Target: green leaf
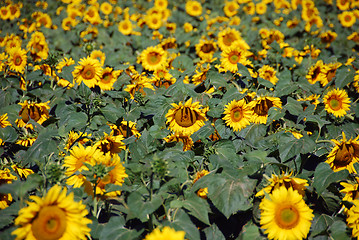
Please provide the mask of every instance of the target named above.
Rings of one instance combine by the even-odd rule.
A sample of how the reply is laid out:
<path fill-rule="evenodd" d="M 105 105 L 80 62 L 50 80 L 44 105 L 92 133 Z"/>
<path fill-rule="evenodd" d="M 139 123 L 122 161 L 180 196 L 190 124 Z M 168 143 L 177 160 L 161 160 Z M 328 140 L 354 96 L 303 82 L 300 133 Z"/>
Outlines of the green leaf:
<path fill-rule="evenodd" d="M 21 199 L 25 197 L 28 193 L 30 191 L 38 187 L 42 180 L 42 179 L 39 175 L 35 174 L 30 174 L 32 175 L 29 175 L 26 181 L 15 181 L 10 184 L 2 184 L 0 187 L 0 192 L 3 193 L 8 193 L 12 194 L 13 198 L 19 198 Z"/>
<path fill-rule="evenodd" d="M 209 208 L 208 203 L 203 199 L 195 194 L 192 194 L 190 198 L 185 199 L 183 202 L 183 208 L 187 209 L 189 214 L 195 217 L 199 220 L 208 225 L 210 225 L 209 218 L 208 219 Z"/>
<path fill-rule="evenodd" d="M 321 214 L 323 215 L 317 216 L 315 217 L 312 224 L 311 229 L 311 235 L 312 237 L 325 233 L 330 225 L 334 222 L 332 218 L 332 217 L 329 216 L 325 214 Z"/>
<path fill-rule="evenodd" d="M 351 237 L 351 233 L 349 229 L 348 228 L 346 223 L 342 221 L 336 221 L 330 226 L 329 231 L 332 238 L 332 239 L 349 240 L 353 238 L 349 237 L 350 235 Z"/>
<path fill-rule="evenodd" d="M 270 88 L 274 87 L 273 83 L 272 83 L 269 81 L 259 77 L 257 79 L 259 84 L 264 86 L 268 88 Z"/>
<path fill-rule="evenodd" d="M 252 224 L 246 224 L 243 228 L 239 236 L 239 240 L 255 240 L 264 239 L 266 238 L 262 237 L 261 236 L 259 229 L 256 225 Z"/>
<path fill-rule="evenodd" d="M 110 104 L 106 106 L 102 108 L 101 107 L 101 111 L 107 121 L 114 123 L 120 118 L 123 117 L 123 116 L 125 112 L 123 108 L 121 107 L 116 107 L 114 104 Z"/>
<path fill-rule="evenodd" d="M 0 139 L 1 139 L 5 142 L 15 142 L 17 139 L 18 135 L 14 128 L 10 127 L 12 126 L 8 126 L 4 128 L 0 128 Z"/>
<path fill-rule="evenodd" d="M 223 234 L 217 226 L 216 224 L 212 224 L 212 225 L 204 230 L 206 237 L 207 240 L 225 240 L 225 236 Z"/>
<path fill-rule="evenodd" d="M 319 195 L 321 195 L 323 192 L 331 183 L 346 179 L 349 174 L 348 170 L 343 170 L 336 172 L 335 172 L 330 168 L 329 164 L 322 162 L 316 168 L 314 174 L 314 180 L 313 185 Z"/>
<path fill-rule="evenodd" d="M 174 228 L 177 231 L 182 231 L 186 232 L 185 238 L 187 239 L 191 239 L 195 240 L 196 239 L 200 239 L 200 235 L 198 230 L 196 226 L 193 223 L 190 218 L 184 210 L 179 209 L 174 217 L 174 221 L 170 223 L 170 226 Z"/>
<path fill-rule="evenodd" d="M 59 128 L 59 132 L 62 133 L 67 133 L 72 130 L 75 129 L 83 129 L 86 125 L 88 119 L 87 115 L 83 112 L 72 112 L 67 115 L 62 115 L 58 123 L 60 127 Z"/>
<path fill-rule="evenodd" d="M 287 98 L 287 103 L 284 107 L 285 109 L 289 111 L 290 114 L 298 116 L 299 114 L 303 112 L 303 108 L 302 107 L 300 103 L 299 105 L 299 102 L 294 99 L 290 97 Z"/>
<path fill-rule="evenodd" d="M 315 146 L 315 142 L 310 138 L 307 136 L 303 136 L 302 138 L 298 139 L 294 138 L 291 134 L 289 136 L 285 136 L 281 138 L 279 148 L 280 157 L 282 161 L 283 162 L 301 153 L 303 154 L 308 153 L 314 150 Z"/>
<path fill-rule="evenodd" d="M 240 63 L 237 64 L 238 70 L 237 72 L 241 74 L 243 76 L 249 79 L 251 79 L 251 76 L 249 71 L 247 67 Z"/>
<path fill-rule="evenodd" d="M 335 85 L 336 87 L 341 89 L 348 85 L 349 83 L 353 81 L 355 73 L 356 72 L 352 69 L 347 68 L 347 66 L 343 67 L 342 67 L 338 69 L 337 69 L 335 77 Z"/>
<path fill-rule="evenodd" d="M 259 150 L 254 150 L 245 154 L 244 157 L 247 161 L 252 162 L 260 162 L 265 163 L 272 162 L 276 162 L 278 161 L 273 158 L 268 158 L 268 153 L 267 151 Z"/>
<path fill-rule="evenodd" d="M 137 218 L 144 222 L 148 221 L 148 215 L 152 213 L 158 209 L 161 205 L 162 204 L 162 200 L 161 196 L 157 195 L 154 195 L 151 200 L 146 201 L 142 196 L 142 194 L 137 191 L 135 191 L 130 194 L 127 201 L 127 204 L 129 208 L 130 212 L 128 218 L 128 219 Z"/>
<path fill-rule="evenodd" d="M 122 240 L 131 240 L 135 239 L 139 237 L 143 231 L 144 230 L 137 232 L 136 230 L 125 228 L 125 219 L 121 216 L 117 217 L 112 217 L 108 223 L 106 224 L 101 233 L 99 239 Z"/>

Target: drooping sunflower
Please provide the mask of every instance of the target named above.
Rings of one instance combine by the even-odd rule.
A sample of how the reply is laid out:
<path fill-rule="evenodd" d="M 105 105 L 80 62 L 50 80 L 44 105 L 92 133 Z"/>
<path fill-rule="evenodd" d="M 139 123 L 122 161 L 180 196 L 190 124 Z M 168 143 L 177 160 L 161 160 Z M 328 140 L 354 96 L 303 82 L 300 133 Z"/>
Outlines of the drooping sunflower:
<path fill-rule="evenodd" d="M 311 66 L 306 76 L 307 79 L 310 84 L 314 84 L 314 83 L 322 81 L 323 78 L 325 78 L 324 71 L 325 71 L 327 67 L 323 62 L 322 60 L 318 60 L 315 64 L 316 65 Z"/>
<path fill-rule="evenodd" d="M 191 16 L 200 16 L 202 13 L 202 7 L 201 3 L 197 1 L 190 0 L 186 2 L 185 9 L 187 14 Z"/>
<path fill-rule="evenodd" d="M 324 96 L 323 101 L 325 105 L 325 109 L 328 113 L 332 113 L 335 117 L 341 117 L 345 115 L 350 108 L 350 102 L 351 102 L 346 91 L 338 89 L 334 89 L 330 91 Z"/>
<path fill-rule="evenodd" d="M 98 165 L 109 168 L 109 167 L 113 167 L 106 175 L 98 179 L 96 183 L 96 195 L 100 195 L 106 197 L 115 197 L 121 194 L 121 191 L 117 191 L 107 192 L 105 188 L 107 184 L 112 184 L 120 186 L 123 184 L 124 180 L 128 176 L 125 171 L 125 167 L 123 166 L 119 156 L 108 153 L 106 154 L 102 154 L 102 156 L 98 158 L 95 158 L 93 164 Z M 84 189 L 87 194 L 93 196 L 94 194 L 94 183 L 89 181 L 86 178 L 84 181 Z M 96 175 L 95 177 L 99 178 Z"/>
<path fill-rule="evenodd" d="M 253 111 L 253 113 L 251 121 L 255 123 L 266 124 L 268 116 L 268 112 L 271 107 L 282 108 L 282 103 L 280 99 L 281 98 L 275 97 L 263 96 L 265 97 L 260 97 L 256 100 L 249 103 L 249 104 Z"/>
<path fill-rule="evenodd" d="M 340 22 L 343 27 L 347 27 L 347 28 L 351 27 L 355 24 L 356 20 L 356 17 L 353 12 L 349 11 L 344 11 L 340 14 L 338 14 L 338 18 Z"/>
<path fill-rule="evenodd" d="M 182 142 L 183 144 L 183 151 L 187 151 L 192 149 L 191 148 L 193 145 L 193 141 L 191 137 L 187 135 L 177 134 L 172 134 L 164 138 L 164 139 L 167 143 L 172 142 Z"/>
<path fill-rule="evenodd" d="M 187 234 L 183 231 L 176 231 L 173 229 L 167 226 L 166 226 L 161 229 L 159 228 L 154 229 L 151 233 L 147 234 L 144 240 L 184 240 L 185 234 Z"/>
<path fill-rule="evenodd" d="M 261 226 L 265 231 L 269 239 L 281 240 L 294 239 L 304 239 L 306 238 L 311 226 L 311 222 L 314 216 L 311 209 L 306 204 L 301 195 L 296 191 L 291 188 L 288 189 L 283 186 L 275 190 L 268 196 L 271 198 L 263 198 L 259 206 L 261 213 L 260 222 Z"/>
<path fill-rule="evenodd" d="M 154 71 L 161 68 L 165 67 L 168 63 L 167 62 L 167 52 L 163 50 L 163 48 L 159 46 L 150 46 L 141 52 L 139 59 L 145 69 L 150 71 Z"/>
<path fill-rule="evenodd" d="M 25 49 L 21 49 L 20 47 L 10 48 L 8 52 L 9 56 L 7 62 L 7 63 L 10 68 L 10 70 L 21 73 L 23 73 L 27 64 L 27 53 Z"/>
<path fill-rule="evenodd" d="M 205 170 L 200 170 L 202 171 L 197 172 L 194 179 L 193 180 L 193 184 L 195 184 L 195 182 L 196 182 L 202 177 L 209 174 L 209 171 Z M 202 198 L 206 199 L 207 197 L 208 192 L 208 188 L 207 187 L 205 188 L 201 188 L 197 191 L 197 195 Z"/>
<path fill-rule="evenodd" d="M 41 124 L 46 120 L 49 118 L 49 114 L 48 110 L 50 109 L 50 106 L 48 105 L 50 101 L 43 103 L 27 102 L 29 101 L 25 100 L 24 103 L 17 103 L 22 106 L 21 110 L 19 111 L 19 115 L 21 118 L 16 120 L 15 122 L 18 126 L 19 127 L 23 127 L 33 129 L 33 125 L 30 123 L 28 123 L 30 119 L 34 120 L 35 121 L 40 124 Z"/>
<path fill-rule="evenodd" d="M 344 132 L 342 133 L 343 139 L 339 141 L 332 139 L 332 141 L 335 145 L 330 152 L 327 157 L 326 163 L 328 163 L 334 172 L 340 171 L 346 169 L 351 173 L 356 173 L 354 166 L 353 167 L 354 163 L 359 162 L 359 136 L 358 136 L 354 139 L 352 139 L 346 140 L 346 137 Z"/>
<path fill-rule="evenodd" d="M 94 144 L 94 146 L 98 148 L 101 152 L 105 154 L 108 153 L 112 154 L 116 154 L 120 152 L 124 149 L 125 149 L 125 144 L 121 141 L 125 138 L 121 135 L 109 135 L 106 133 L 105 132 L 103 138 Z"/>
<path fill-rule="evenodd" d="M 275 85 L 278 81 L 278 77 L 276 76 L 276 72 L 274 68 L 268 65 L 263 65 L 258 71 L 259 77 L 260 77 L 271 82 L 271 83 Z"/>
<path fill-rule="evenodd" d="M 254 196 L 259 197 L 266 195 L 265 194 L 265 193 L 269 194 L 273 192 L 276 189 L 278 189 L 283 186 L 287 188 L 292 188 L 297 191 L 298 191 L 299 194 L 304 195 L 305 193 L 306 186 L 308 186 L 309 185 L 307 181 L 307 180 L 299 178 L 292 176 L 293 172 L 288 173 L 286 172 L 282 172 L 282 174 L 278 175 L 274 173 L 273 174 L 272 173 L 271 178 L 266 179 L 269 181 L 269 185 L 262 189 Z"/>
<path fill-rule="evenodd" d="M 89 213 L 88 212 L 85 205 L 80 202 L 74 202 L 74 193 L 67 194 L 67 190 L 58 185 L 54 185 L 48 192 L 45 197 L 29 196 L 32 202 L 28 202 L 28 206 L 24 208 L 20 209 L 18 217 L 15 220 L 15 225 L 20 226 L 12 232 L 12 235 L 17 235 L 15 240 L 26 239 L 88 239 L 91 230 L 87 225 L 93 222 L 85 216 Z"/>
<path fill-rule="evenodd" d="M 5 168 L 6 169 L 0 170 L 0 185 L 7 184 L 11 184 L 13 180 L 16 180 L 17 178 L 17 177 L 11 174 L 9 169 Z M 4 209 L 8 207 L 13 200 L 13 198 L 11 194 L 10 193 L 4 194 L 5 193 L 0 193 L 0 209 Z"/>
<path fill-rule="evenodd" d="M 323 73 L 324 77 L 322 78 L 320 78 L 320 82 L 323 87 L 327 85 L 330 81 L 331 82 L 334 77 L 335 77 L 337 69 L 341 66 L 342 66 L 342 63 L 338 62 L 334 63 L 330 63 L 325 65 L 327 67 L 323 69 Z"/>
<path fill-rule="evenodd" d="M 245 99 L 243 99 L 236 101 L 237 100 L 233 100 L 228 104 L 226 105 L 224 111 L 225 117 L 224 115 L 223 120 L 225 120 L 227 126 L 231 127 L 235 131 L 239 131 L 249 125 L 253 112 L 250 107 L 246 104 Z"/>
<path fill-rule="evenodd" d="M 8 120 L 8 117 L 6 112 L 5 114 L 1 115 L 0 116 L 0 127 L 3 128 L 8 127 L 6 126 L 11 126 L 11 124 Z"/>
<path fill-rule="evenodd" d="M 201 39 L 198 44 L 195 45 L 196 52 L 199 57 L 203 60 L 205 61 L 209 61 L 212 60 L 213 56 L 213 55 L 217 49 L 216 43 L 212 40 L 209 40 Z"/>
<path fill-rule="evenodd" d="M 346 212 L 347 216 L 346 220 L 349 227 L 352 228 L 352 237 L 354 238 L 358 238 L 359 236 L 359 200 L 357 199 L 352 201 L 352 202 L 354 205 L 347 211 Z"/>
<path fill-rule="evenodd" d="M 63 166 L 66 168 L 65 175 L 69 177 L 66 183 L 69 185 L 73 185 L 74 188 L 78 188 L 82 186 L 84 182 L 85 178 L 81 172 L 83 171 L 87 171 L 88 169 L 84 163 L 94 165 L 94 159 L 101 158 L 103 154 L 101 152 L 98 148 L 94 146 L 89 146 L 85 147 L 80 144 L 74 147 L 70 151 L 70 155 L 65 157 Z"/>
<path fill-rule="evenodd" d="M 102 70 L 101 63 L 97 60 L 99 59 L 94 59 L 90 57 L 86 57 L 88 58 L 81 58 L 78 64 L 80 65 L 74 67 L 76 68 L 74 70 L 72 73 L 73 76 L 75 81 L 79 84 L 82 82 L 87 86 L 90 88 L 94 87 L 98 82 L 100 80 L 103 69 Z"/>
<path fill-rule="evenodd" d="M 107 67 L 102 71 L 101 77 L 98 83 L 97 84 L 101 89 L 102 90 L 112 90 L 113 88 L 114 83 L 117 81 L 118 77 L 122 72 L 122 70 L 114 70 L 113 68 Z"/>
<path fill-rule="evenodd" d="M 169 129 L 179 134 L 188 135 L 188 136 L 200 129 L 204 125 L 204 121 L 207 120 L 201 104 L 198 102 L 192 103 L 192 97 L 183 104 L 182 102 L 178 103 L 180 104 L 172 103 L 173 108 L 169 110 L 165 117 L 167 119 L 166 123 L 169 123 Z"/>

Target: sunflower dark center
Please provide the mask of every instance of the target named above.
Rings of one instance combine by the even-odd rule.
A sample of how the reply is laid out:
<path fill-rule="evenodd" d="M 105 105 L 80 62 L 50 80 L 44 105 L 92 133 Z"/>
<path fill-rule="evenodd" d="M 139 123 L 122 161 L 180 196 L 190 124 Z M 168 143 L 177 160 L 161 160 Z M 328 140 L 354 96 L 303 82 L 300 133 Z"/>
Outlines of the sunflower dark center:
<path fill-rule="evenodd" d="M 176 122 L 179 126 L 184 127 L 189 127 L 193 125 L 196 121 L 198 117 L 196 112 L 190 108 L 188 107 L 182 107 L 182 108 L 177 110 L 174 116 Z"/>

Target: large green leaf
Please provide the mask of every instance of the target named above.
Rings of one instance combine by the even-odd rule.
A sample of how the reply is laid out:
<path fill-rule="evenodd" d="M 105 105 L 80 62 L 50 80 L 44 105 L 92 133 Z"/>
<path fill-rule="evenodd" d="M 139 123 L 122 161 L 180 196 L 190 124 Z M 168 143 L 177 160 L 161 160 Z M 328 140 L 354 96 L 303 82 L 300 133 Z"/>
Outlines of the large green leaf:
<path fill-rule="evenodd" d="M 195 217 L 204 223 L 208 225 L 210 225 L 209 218 L 208 219 L 209 208 L 208 203 L 203 199 L 199 197 L 195 194 L 191 194 L 191 196 L 183 201 L 183 208 L 187 209 L 189 214 Z"/>
<path fill-rule="evenodd" d="M 209 240 L 225 240 L 225 236 L 223 234 L 217 226 L 218 225 L 213 224 L 212 225 L 204 230 L 204 231 L 206 235 L 206 239 Z"/>
<path fill-rule="evenodd" d="M 143 231 L 143 230 L 138 232 L 138 231 L 131 229 L 126 228 L 125 225 L 125 219 L 121 216 L 117 216 L 119 217 L 112 217 L 102 230 L 100 237 L 101 240 L 132 240 L 136 239 L 140 236 Z"/>
<path fill-rule="evenodd" d="M 172 218 L 174 218 L 173 222 L 170 223 L 170 226 L 174 228 L 177 231 L 182 231 L 186 232 L 185 238 L 188 239 L 194 240 L 196 239 L 200 239 L 200 235 L 198 230 L 196 226 L 193 223 L 187 213 L 183 210 L 179 209 L 180 210 L 176 211 L 176 215 Z"/>
<path fill-rule="evenodd" d="M 322 162 L 316 168 L 314 174 L 314 180 L 313 185 L 319 195 L 321 195 L 323 192 L 331 183 L 346 179 L 349 173 L 348 170 L 343 170 L 336 172 L 335 172 L 330 168 L 329 164 Z"/>

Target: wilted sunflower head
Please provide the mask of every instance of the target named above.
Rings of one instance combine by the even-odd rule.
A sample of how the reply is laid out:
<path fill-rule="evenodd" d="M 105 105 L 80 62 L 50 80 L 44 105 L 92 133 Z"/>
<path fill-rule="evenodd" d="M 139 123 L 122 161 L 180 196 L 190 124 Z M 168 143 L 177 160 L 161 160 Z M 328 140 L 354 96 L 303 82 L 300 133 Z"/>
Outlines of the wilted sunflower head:
<path fill-rule="evenodd" d="M 33 128 L 32 124 L 27 125 L 27 124 L 31 118 L 33 120 L 40 124 L 42 124 L 45 120 L 49 118 L 49 114 L 48 109 L 50 109 L 51 108 L 47 105 L 50 101 L 43 103 L 28 102 L 26 99 L 24 103 L 19 103 L 22 107 L 19 113 L 20 118 L 22 119 L 17 119 L 16 122 L 19 127 L 24 127 Z"/>
<path fill-rule="evenodd" d="M 273 107 L 282 108 L 282 104 L 281 100 L 277 97 L 273 97 L 263 96 L 265 97 L 260 97 L 256 100 L 249 103 L 249 104 L 253 111 L 252 122 L 266 124 L 268 116 L 269 109 Z"/>
<path fill-rule="evenodd" d="M 328 163 L 334 171 L 338 171 L 346 169 L 351 173 L 356 173 L 354 166 L 353 167 L 354 163 L 359 162 L 359 136 L 354 139 L 352 139 L 346 140 L 346 137 L 343 131 L 342 136 L 343 134 L 343 139 L 340 141 L 333 139 L 332 140 L 335 145 L 327 157 L 326 163 Z"/>
<path fill-rule="evenodd" d="M 167 121 L 166 123 L 169 123 L 169 128 L 176 133 L 186 135 L 190 135 L 198 130 L 203 126 L 206 120 L 205 114 L 199 102 L 192 103 L 192 98 L 190 98 L 184 105 L 181 101 L 178 105 L 174 103 L 172 104 L 173 108 L 169 110 L 166 115 Z"/>

